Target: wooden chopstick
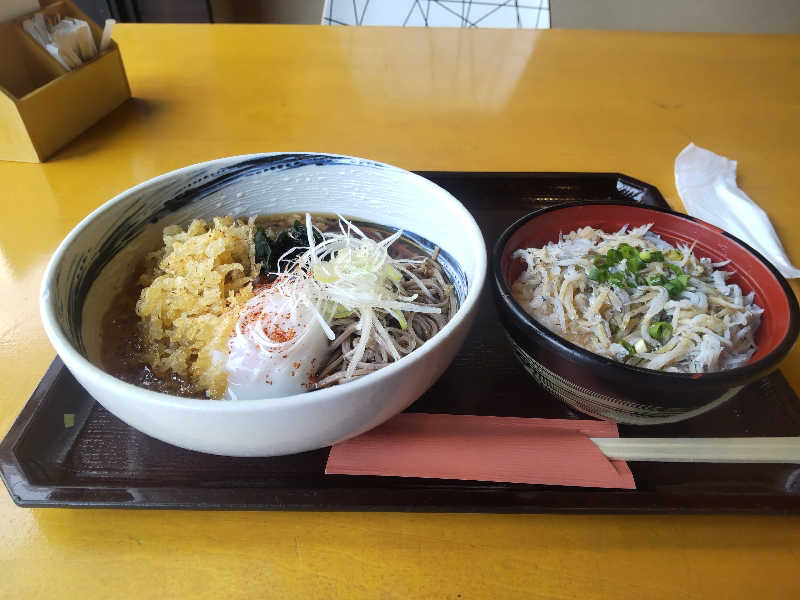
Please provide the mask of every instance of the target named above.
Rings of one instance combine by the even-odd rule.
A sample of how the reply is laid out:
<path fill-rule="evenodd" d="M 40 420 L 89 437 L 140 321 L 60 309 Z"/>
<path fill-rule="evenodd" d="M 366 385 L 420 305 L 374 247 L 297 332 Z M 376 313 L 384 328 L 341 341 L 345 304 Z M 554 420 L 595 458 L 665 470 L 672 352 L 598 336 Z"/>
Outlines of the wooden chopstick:
<path fill-rule="evenodd" d="M 743 437 L 721 438 L 590 438 L 608 458 L 631 461 L 743 463 L 800 463 L 800 437 Z"/>

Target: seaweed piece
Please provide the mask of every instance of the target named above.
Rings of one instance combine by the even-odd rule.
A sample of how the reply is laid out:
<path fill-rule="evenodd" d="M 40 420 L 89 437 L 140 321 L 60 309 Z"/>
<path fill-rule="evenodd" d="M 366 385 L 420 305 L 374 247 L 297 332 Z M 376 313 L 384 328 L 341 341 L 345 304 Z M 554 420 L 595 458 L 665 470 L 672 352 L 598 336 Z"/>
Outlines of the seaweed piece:
<path fill-rule="evenodd" d="M 262 226 L 257 228 L 254 237 L 256 262 L 261 262 L 261 274 L 265 276 L 278 271 L 278 260 L 282 258 L 286 260 L 291 260 L 301 253 L 308 246 L 307 229 L 300 221 L 296 220 L 292 226 L 280 232 L 275 239 L 271 240 Z M 321 243 L 324 237 L 316 230 L 312 230 L 315 243 Z"/>
<path fill-rule="evenodd" d="M 266 233 L 266 230 L 262 227 L 257 227 L 254 235 L 255 255 L 255 259 L 257 263 L 261 263 L 261 274 L 266 275 L 269 271 L 269 265 L 271 260 L 272 250 L 269 238 Z"/>

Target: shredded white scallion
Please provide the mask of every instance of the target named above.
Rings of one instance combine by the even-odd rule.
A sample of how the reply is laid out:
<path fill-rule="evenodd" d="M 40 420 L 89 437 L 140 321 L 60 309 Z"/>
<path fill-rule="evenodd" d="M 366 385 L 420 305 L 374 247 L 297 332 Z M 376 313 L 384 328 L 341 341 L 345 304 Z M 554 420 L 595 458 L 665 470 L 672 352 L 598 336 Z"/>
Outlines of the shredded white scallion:
<path fill-rule="evenodd" d="M 396 320 L 398 311 L 438 314 L 442 312 L 439 307 L 416 303 L 417 293 L 410 296 L 400 294 L 397 284 L 404 274 L 416 279 L 421 289 L 426 290 L 426 286 L 403 266 L 404 261 L 392 259 L 387 249 L 404 234 L 401 229 L 379 242 L 368 237 L 354 224 L 339 215 L 340 233 L 323 233 L 323 242 L 315 243 L 310 215 L 306 213 L 306 226 L 308 245 L 299 257 L 289 259 L 289 255 L 297 251 L 294 247 L 277 261 L 280 269 L 269 290 L 270 294 L 279 293 L 287 298 L 287 312 L 295 313 L 303 305 L 310 309 L 330 340 L 334 340 L 335 335 L 329 324 L 336 314 L 352 313 L 358 316 L 357 329 L 360 339 L 349 361 L 346 377 L 352 377 L 366 349 L 373 328 L 380 338 L 386 340 L 389 353 L 397 361 L 400 357 L 378 317 L 379 312 L 386 313 Z M 269 323 L 260 323 L 259 329 L 269 330 Z M 264 335 L 263 344 L 270 345 L 269 339 Z M 397 320 L 404 329 L 406 322 Z"/>

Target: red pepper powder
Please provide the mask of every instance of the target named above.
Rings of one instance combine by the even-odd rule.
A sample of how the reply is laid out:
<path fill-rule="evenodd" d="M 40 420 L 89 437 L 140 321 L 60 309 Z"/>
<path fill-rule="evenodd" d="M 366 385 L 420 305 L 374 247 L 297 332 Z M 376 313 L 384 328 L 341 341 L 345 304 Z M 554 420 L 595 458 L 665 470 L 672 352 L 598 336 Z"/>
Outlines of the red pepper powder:
<path fill-rule="evenodd" d="M 264 328 L 264 334 L 271 340 L 278 343 L 284 343 L 289 341 L 295 337 L 296 333 L 294 329 L 288 328 L 283 329 L 279 325 L 275 324 L 270 328 L 269 326 Z"/>

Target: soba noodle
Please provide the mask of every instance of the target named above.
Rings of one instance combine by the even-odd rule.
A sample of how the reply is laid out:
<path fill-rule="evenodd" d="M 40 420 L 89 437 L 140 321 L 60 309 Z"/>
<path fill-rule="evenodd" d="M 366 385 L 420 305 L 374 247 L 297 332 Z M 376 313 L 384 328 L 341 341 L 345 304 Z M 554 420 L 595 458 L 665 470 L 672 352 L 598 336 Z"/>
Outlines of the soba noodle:
<path fill-rule="evenodd" d="M 419 295 L 414 302 L 441 309 L 440 313 L 403 312 L 407 329 L 402 329 L 395 319 L 384 314 L 378 320 L 388 335 L 381 335 L 375 328 L 370 332 L 364 355 L 359 361 L 351 378 L 346 375 L 360 340 L 359 319 L 353 316 L 334 320 L 330 325 L 337 337 L 330 345 L 331 354 L 320 370 L 314 388 L 319 389 L 368 374 L 408 354 L 434 336 L 450 319 L 457 309 L 457 300 L 452 287 L 447 281 L 437 260 L 438 250 L 430 257 L 420 255 L 407 259 L 402 270 L 403 278 L 397 285 L 403 296 Z"/>

